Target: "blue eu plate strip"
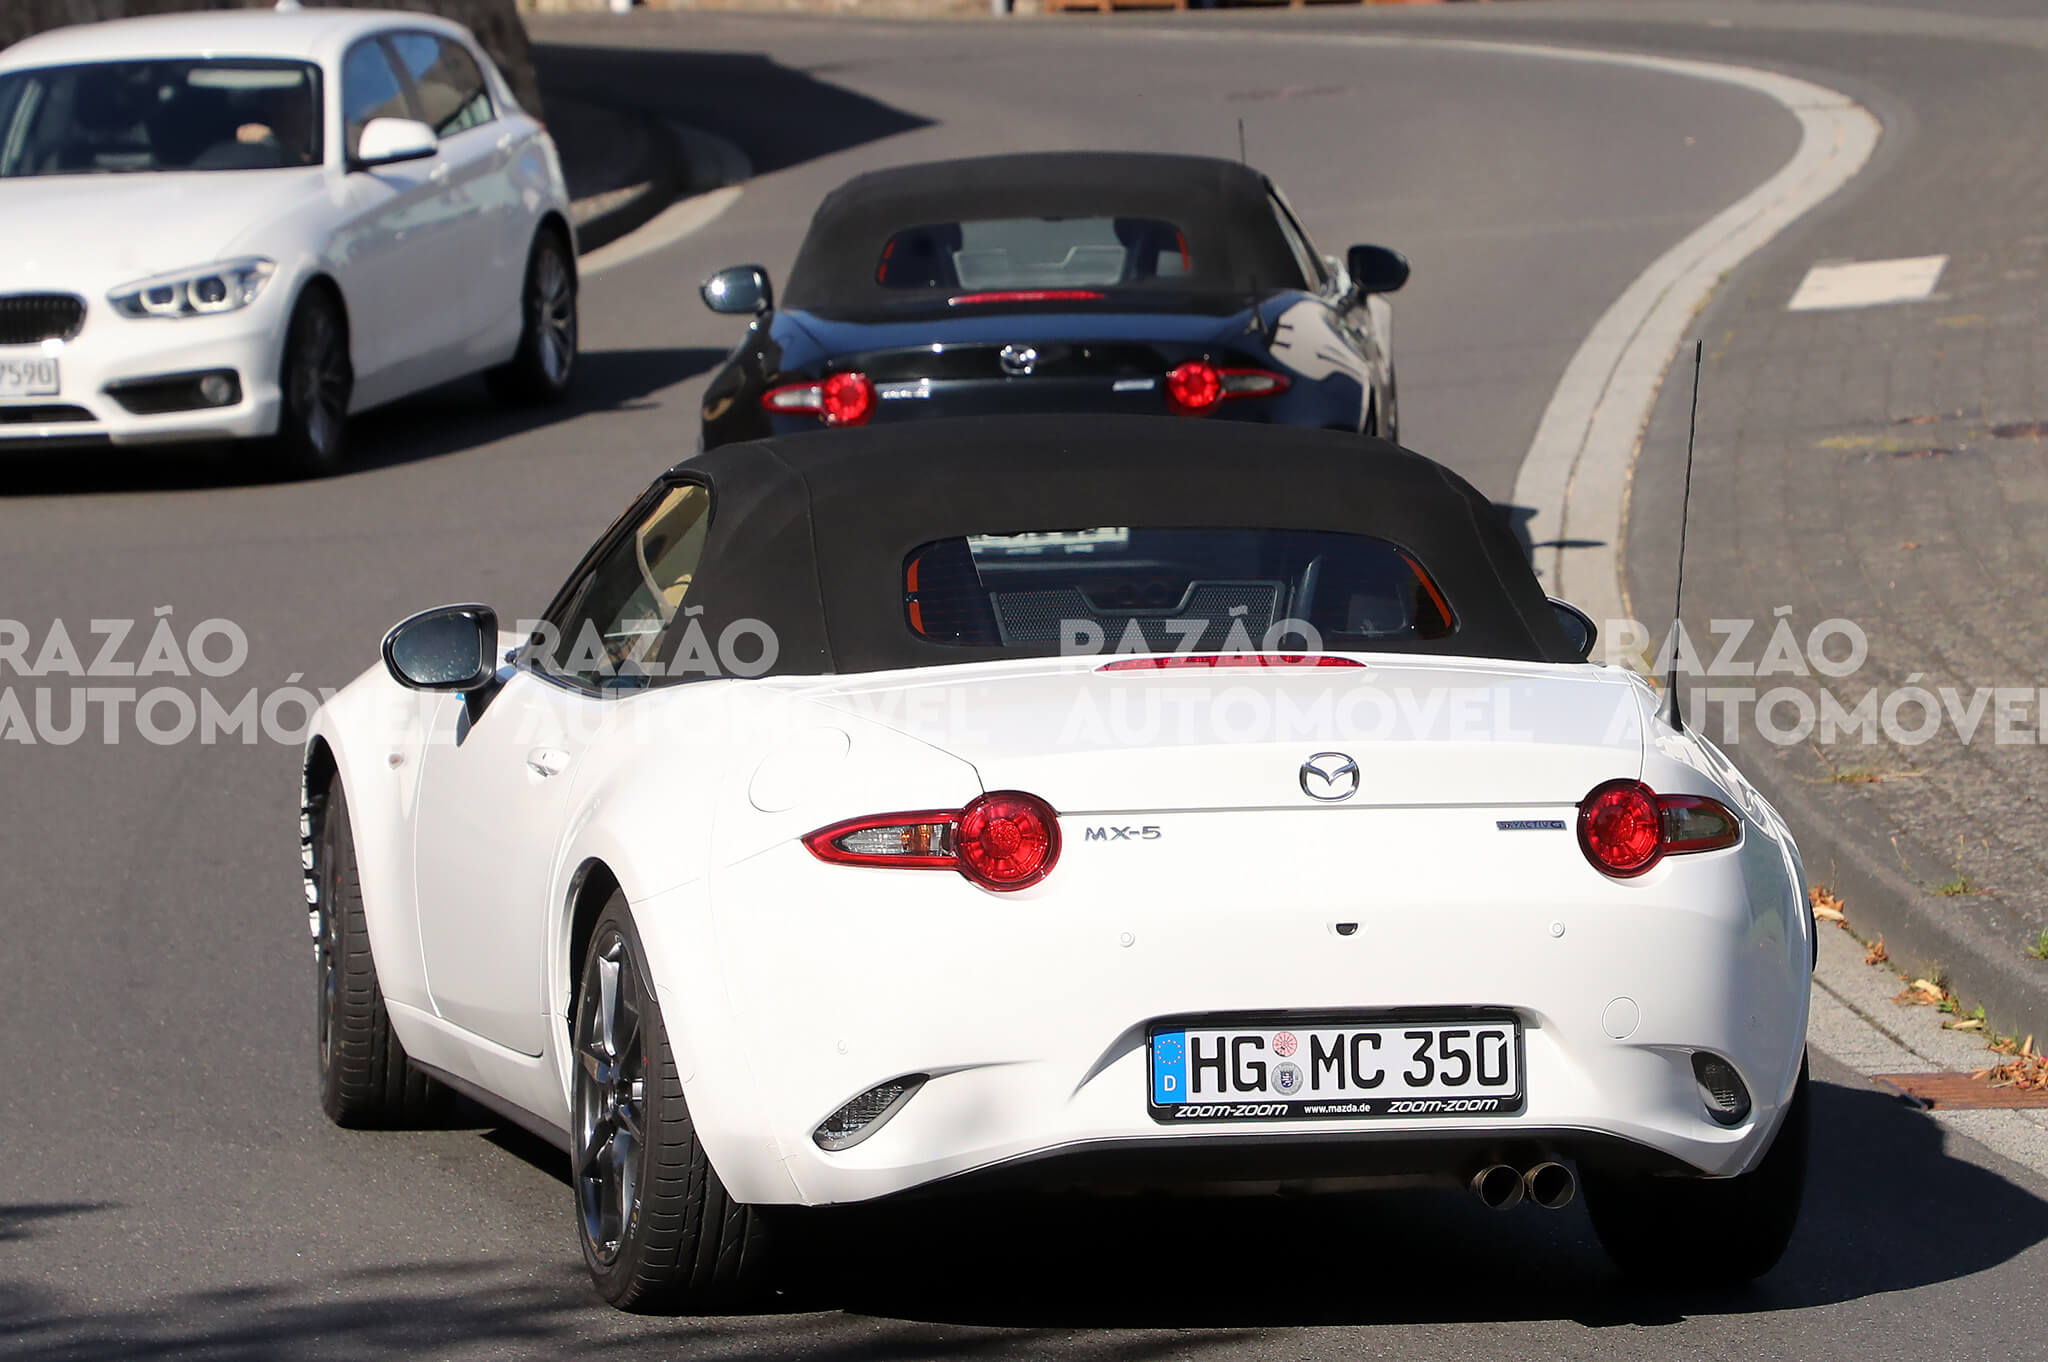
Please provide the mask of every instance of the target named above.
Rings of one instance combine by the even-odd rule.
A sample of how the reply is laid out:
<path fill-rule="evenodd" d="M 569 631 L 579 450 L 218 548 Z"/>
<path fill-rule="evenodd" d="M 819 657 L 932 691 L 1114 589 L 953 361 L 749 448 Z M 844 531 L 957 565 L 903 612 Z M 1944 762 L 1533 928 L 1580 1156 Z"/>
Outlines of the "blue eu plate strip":
<path fill-rule="evenodd" d="M 1153 1101 L 1155 1105 L 1169 1105 L 1185 1102 L 1187 1089 L 1186 1066 L 1186 1039 L 1184 1031 L 1156 1034 L 1152 1039 L 1152 1079 Z"/>

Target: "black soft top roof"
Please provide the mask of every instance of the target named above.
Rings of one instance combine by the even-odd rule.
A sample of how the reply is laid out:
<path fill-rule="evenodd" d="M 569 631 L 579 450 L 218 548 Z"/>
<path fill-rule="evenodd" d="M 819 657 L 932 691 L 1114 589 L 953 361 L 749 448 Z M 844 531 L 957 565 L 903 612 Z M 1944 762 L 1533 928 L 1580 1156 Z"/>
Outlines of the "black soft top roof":
<path fill-rule="evenodd" d="M 704 557 L 689 594 L 712 638 L 739 620 L 767 623 L 780 644 L 773 675 L 851 673 L 1055 654 L 1056 646 L 964 646 L 927 641 L 909 629 L 903 592 L 904 560 L 918 547 L 952 537 L 1106 526 L 1285 529 L 1369 534 L 1396 544 L 1422 565 L 1446 597 L 1459 627 L 1444 639 L 1385 646 L 1387 650 L 1510 660 L 1577 661 L 1525 557 L 1497 508 L 1460 477 L 1421 455 L 1346 432 L 1152 417 L 1047 415 L 944 420 L 789 435 L 719 447 L 676 465 L 657 485 L 680 479 L 709 483 L 714 501 Z"/>
<path fill-rule="evenodd" d="M 1235 162 L 1206 157 L 1122 152 L 1048 152 L 989 156 L 903 166 L 860 174 L 827 196 L 815 214 L 781 297 L 784 306 L 827 314 L 865 313 L 887 303 L 926 301 L 931 290 L 884 288 L 875 277 L 885 242 L 898 231 L 925 225 L 1015 217 L 1113 216 L 1164 220 L 1183 231 L 1193 268 L 1170 283 L 1176 291 L 1254 295 L 1280 288 L 1301 288 L 1305 282 L 1269 205 L 1263 175 Z"/>

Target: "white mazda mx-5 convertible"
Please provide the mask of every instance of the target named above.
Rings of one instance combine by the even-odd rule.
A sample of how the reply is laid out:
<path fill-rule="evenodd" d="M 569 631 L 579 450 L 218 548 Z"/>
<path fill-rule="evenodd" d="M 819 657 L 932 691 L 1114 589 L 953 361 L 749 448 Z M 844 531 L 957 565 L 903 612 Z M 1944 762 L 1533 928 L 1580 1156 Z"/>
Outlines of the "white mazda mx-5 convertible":
<path fill-rule="evenodd" d="M 594 545 L 536 624 L 506 632 L 484 605 L 432 609 L 394 627 L 377 664 L 322 708 L 305 758 L 302 839 L 319 989 L 319 1067 L 326 1111 L 344 1125 L 402 1125 L 443 1085 L 556 1142 L 571 1161 L 581 1246 L 603 1296 L 628 1309 L 693 1308 L 749 1286 L 763 1223 L 801 1235 L 799 1207 L 1006 1186 L 1345 1189 L 1433 1174 L 1497 1206 L 1586 1204 L 1619 1265 L 1680 1283 L 1747 1280 L 1775 1264 L 1797 1218 L 1808 1147 L 1805 1039 L 1814 937 L 1797 850 L 1782 819 L 1705 738 L 1669 720 L 1637 674 L 1589 662 L 1590 623 L 1545 595 L 1494 506 L 1422 456 L 1336 432 L 1109 417 L 1029 417 L 791 435 L 701 453 L 659 478 Z"/>

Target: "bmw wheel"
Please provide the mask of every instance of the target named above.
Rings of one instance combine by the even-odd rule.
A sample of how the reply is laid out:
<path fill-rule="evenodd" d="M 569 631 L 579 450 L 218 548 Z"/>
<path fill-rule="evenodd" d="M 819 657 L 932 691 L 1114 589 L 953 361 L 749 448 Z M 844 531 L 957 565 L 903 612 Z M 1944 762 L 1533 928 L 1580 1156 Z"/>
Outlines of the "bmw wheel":
<path fill-rule="evenodd" d="M 522 332 L 519 347 L 511 361 L 486 375 L 493 391 L 501 400 L 514 405 L 542 405 L 560 401 L 566 396 L 574 375 L 579 346 L 578 281 L 568 245 L 561 230 L 548 225 L 537 234 L 530 253 L 521 299 Z"/>
<path fill-rule="evenodd" d="M 1804 1061 L 1792 1101 L 1764 1159 L 1748 1173 L 1722 1180 L 1615 1176 L 1584 1169 L 1586 1203 L 1596 1234 L 1622 1272 L 1670 1287 L 1725 1287 L 1743 1284 L 1770 1271 L 1786 1249 L 1798 1218 L 1807 1170 L 1810 1122 L 1810 1079 Z"/>
<path fill-rule="evenodd" d="M 573 1178 L 582 1252 L 600 1294 L 620 1309 L 650 1313 L 684 1311 L 741 1300 L 759 1280 L 763 1252 L 761 1211 L 736 1202 L 722 1184 L 697 1139 L 624 896 L 616 892 L 595 925 L 582 967 L 573 1020 Z"/>
<path fill-rule="evenodd" d="M 369 940 L 346 801 L 337 778 L 315 804 L 311 863 L 307 870 L 309 908 L 315 940 L 318 1061 L 323 1109 L 334 1122 L 345 1127 L 390 1128 L 413 1124 L 426 1112 L 434 1094 L 433 1082 L 413 1065 L 390 1025 Z"/>
<path fill-rule="evenodd" d="M 340 303 L 330 289 L 319 285 L 308 288 L 293 311 L 280 368 L 281 409 L 275 448 L 287 471 L 302 477 L 319 477 L 336 471 L 346 457 L 346 429 L 353 382 L 347 326 Z"/>

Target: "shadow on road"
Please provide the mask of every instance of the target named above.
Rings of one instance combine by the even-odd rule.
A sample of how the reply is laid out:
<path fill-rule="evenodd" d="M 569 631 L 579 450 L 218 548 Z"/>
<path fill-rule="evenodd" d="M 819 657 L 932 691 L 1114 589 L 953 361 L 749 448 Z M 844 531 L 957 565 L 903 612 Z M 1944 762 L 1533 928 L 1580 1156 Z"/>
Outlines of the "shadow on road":
<path fill-rule="evenodd" d="M 1941 1126 L 1885 1094 L 1822 1082 L 1815 1084 L 1815 1156 L 1800 1228 L 1781 1266 L 1746 1292 L 1649 1291 L 1613 1273 L 1582 1210 L 1491 1212 L 1461 1192 L 1427 1190 L 1299 1201 L 1060 1203 L 1043 1200 L 992 1207 L 921 1206 L 886 1231 L 887 1254 L 875 1232 L 855 1233 L 860 1250 L 832 1253 L 830 1261 L 857 1266 L 832 1292 L 837 1307 L 882 1317 L 1021 1327 L 1226 1328 L 1565 1319 L 1592 1326 L 1669 1324 L 1690 1316 L 1797 1310 L 1934 1285 L 1993 1269 L 2048 1239 L 2048 1204 L 2027 1187 L 1945 1152 Z M 1169 1241 L 1198 1254 L 1203 1290 L 1152 1291 L 1131 1265 L 1155 1260 Z M 1275 1267 L 1285 1263 L 1286 1289 L 1276 1289 Z"/>
<path fill-rule="evenodd" d="M 1620 1280 L 1604 1262 L 1581 1210 L 1488 1212 L 1462 1193 L 1421 1191 L 1318 1200 L 984 1199 L 799 1216 L 777 1227 L 794 1233 L 782 1289 L 769 1313 L 748 1317 L 650 1321 L 611 1314 L 594 1299 L 566 1245 L 572 1222 L 564 1187 L 561 1244 L 536 1245 L 531 1258 L 428 1263 L 339 1272 L 320 1280 L 197 1292 L 156 1307 L 94 1313 L 23 1283 L 0 1284 L 0 1327 L 23 1362 L 176 1356 L 383 1359 L 447 1350 L 491 1357 L 515 1348 L 550 1355 L 593 1345 L 610 1355 L 706 1358 L 1015 1358 L 1134 1359 L 1212 1355 L 1240 1347 L 1259 1333 L 1305 1326 L 1568 1320 L 1589 1327 L 1668 1325 L 1693 1316 L 1790 1311 L 1937 1285 L 1995 1269 L 2048 1238 L 2048 1201 L 1996 1172 L 1947 1154 L 1937 1123 L 1874 1091 L 1817 1082 L 1815 1162 L 1802 1227 L 1780 1269 L 1745 1293 L 1649 1292 Z M 65 1218 L 104 1208 L 55 1204 L 0 1207 L 0 1240 L 56 1235 Z M 524 1136 L 494 1130 L 489 1138 L 559 1177 L 562 1157 Z"/>
<path fill-rule="evenodd" d="M 570 400 L 553 407 L 509 408 L 494 400 L 480 378 L 460 380 L 356 417 L 350 425 L 351 456 L 342 476 L 443 456 L 562 423 L 592 412 L 641 409 L 652 395 L 710 369 L 724 359 L 724 351 L 706 347 L 584 351 Z M 84 450 L 8 456 L 0 468 L 0 496 L 69 495 L 147 491 L 214 489 L 273 481 L 275 475 L 258 444 Z M 676 458 L 686 457 L 695 447 L 698 420 L 694 410 L 677 414 Z"/>
<path fill-rule="evenodd" d="M 719 135 L 742 148 L 759 174 L 774 171 L 928 125 L 931 121 L 782 65 L 765 54 L 545 44 L 534 49 L 543 90 L 656 114 Z"/>

